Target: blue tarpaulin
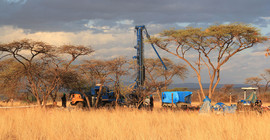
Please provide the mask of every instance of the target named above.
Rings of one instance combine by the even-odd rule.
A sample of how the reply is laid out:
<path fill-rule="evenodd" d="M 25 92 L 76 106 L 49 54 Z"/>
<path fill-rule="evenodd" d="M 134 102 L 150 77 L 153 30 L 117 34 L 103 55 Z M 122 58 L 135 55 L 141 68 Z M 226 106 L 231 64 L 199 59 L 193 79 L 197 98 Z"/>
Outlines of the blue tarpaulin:
<path fill-rule="evenodd" d="M 168 92 L 163 92 L 162 95 L 162 102 L 165 103 L 172 103 L 172 96 L 173 98 L 173 103 L 175 103 L 175 104 L 180 102 L 184 103 L 188 103 L 191 104 L 191 98 L 192 92 L 188 91 L 166 91 Z"/>
<path fill-rule="evenodd" d="M 216 112 L 217 111 L 223 110 L 223 107 L 226 105 L 224 103 L 220 102 L 216 103 L 213 107 L 213 108 Z"/>
<path fill-rule="evenodd" d="M 200 108 L 199 113 L 210 113 L 211 109 L 211 100 L 207 95 L 203 101 L 203 103 L 201 107 Z"/>
<path fill-rule="evenodd" d="M 217 112 L 222 113 L 235 113 L 235 112 L 237 108 L 238 107 L 234 104 L 233 104 L 230 106 L 228 106 L 221 102 L 217 103 L 213 106 L 213 111 L 215 111 L 215 113 L 219 113 Z"/>

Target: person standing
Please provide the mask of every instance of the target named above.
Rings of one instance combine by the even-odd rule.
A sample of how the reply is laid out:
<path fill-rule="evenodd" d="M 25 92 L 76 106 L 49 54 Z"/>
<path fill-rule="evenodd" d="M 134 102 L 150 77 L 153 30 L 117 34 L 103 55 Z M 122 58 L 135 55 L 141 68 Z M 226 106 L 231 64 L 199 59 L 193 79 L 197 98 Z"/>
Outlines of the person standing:
<path fill-rule="evenodd" d="M 154 104 L 153 100 L 153 96 L 151 94 L 150 96 L 150 108 L 152 112 L 153 110 Z"/>
<path fill-rule="evenodd" d="M 66 108 L 66 95 L 65 92 L 61 98 L 62 102 L 62 107 Z"/>

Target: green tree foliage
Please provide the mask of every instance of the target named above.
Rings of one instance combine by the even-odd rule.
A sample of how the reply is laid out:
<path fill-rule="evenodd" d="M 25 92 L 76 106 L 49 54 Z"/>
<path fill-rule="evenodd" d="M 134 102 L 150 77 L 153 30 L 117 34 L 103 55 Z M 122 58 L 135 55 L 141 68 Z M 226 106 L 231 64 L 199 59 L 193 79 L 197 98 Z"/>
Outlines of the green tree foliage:
<path fill-rule="evenodd" d="M 266 37 L 261 35 L 257 28 L 244 24 L 228 24 L 224 25 L 214 25 L 207 28 L 206 29 L 189 27 L 182 29 L 177 30 L 173 29 L 164 31 L 159 34 L 159 37 L 153 38 L 149 41 L 159 46 L 158 47 L 184 61 L 196 74 L 202 95 L 205 96 L 202 85 L 201 76 L 202 66 L 204 66 L 208 69 L 209 77 L 209 90 L 208 94 L 210 98 L 214 92 L 220 80 L 220 76 L 221 68 L 231 57 L 244 50 L 252 47 L 267 40 Z"/>

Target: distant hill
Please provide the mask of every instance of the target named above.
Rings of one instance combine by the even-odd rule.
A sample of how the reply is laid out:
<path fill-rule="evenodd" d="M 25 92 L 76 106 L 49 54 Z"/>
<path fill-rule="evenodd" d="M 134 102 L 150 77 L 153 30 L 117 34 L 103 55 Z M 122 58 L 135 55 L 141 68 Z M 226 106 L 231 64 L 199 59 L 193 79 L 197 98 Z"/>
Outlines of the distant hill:
<path fill-rule="evenodd" d="M 183 87 L 185 87 L 191 89 L 198 89 L 200 88 L 198 83 L 175 83 L 177 84 L 172 84 L 168 87 L 170 88 Z M 250 87 L 250 85 L 242 84 L 234 84 L 234 88 L 249 87 Z M 203 88 L 207 88 L 209 87 L 209 83 L 204 83 L 202 84 Z M 224 86 L 225 85 L 227 84 L 218 84 L 217 88 L 220 88 Z"/>
<path fill-rule="evenodd" d="M 170 89 L 178 87 L 185 87 L 189 89 L 198 89 L 200 88 L 198 83 L 173 83 L 175 84 L 171 84 L 168 88 Z M 244 84 L 234 84 L 234 86 L 233 88 L 250 87 L 250 85 Z M 204 89 L 207 89 L 209 87 L 209 83 L 204 83 L 202 84 Z M 218 84 L 217 88 L 220 88 L 224 86 L 225 85 L 227 84 Z M 135 82 L 124 82 L 124 85 L 129 85 Z"/>

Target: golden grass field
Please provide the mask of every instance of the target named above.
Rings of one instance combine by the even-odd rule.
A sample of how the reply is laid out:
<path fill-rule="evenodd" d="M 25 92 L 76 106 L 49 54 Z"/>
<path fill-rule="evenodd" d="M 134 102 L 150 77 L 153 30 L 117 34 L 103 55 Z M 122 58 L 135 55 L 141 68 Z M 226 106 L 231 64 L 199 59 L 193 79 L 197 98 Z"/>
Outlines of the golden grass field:
<path fill-rule="evenodd" d="M 51 109 L 28 108 L 24 109 L 0 109 L 0 140 L 7 140 L 11 139 L 26 140 L 77 140 L 84 139 L 91 140 L 95 139 L 110 140 L 160 140 L 172 140 L 176 139 L 187 140 L 252 140 L 268 140 L 270 137 L 270 113 L 266 113 L 259 115 L 254 113 L 248 114 L 237 114 L 217 115 L 213 114 L 207 115 L 201 115 L 197 112 L 190 112 L 163 110 L 159 108 L 155 108 L 154 111 L 135 110 L 124 108 L 113 110 L 107 110 L 103 109 L 87 111 L 79 110 L 72 110 L 57 108 Z"/>

